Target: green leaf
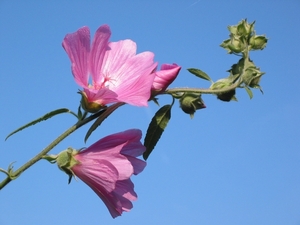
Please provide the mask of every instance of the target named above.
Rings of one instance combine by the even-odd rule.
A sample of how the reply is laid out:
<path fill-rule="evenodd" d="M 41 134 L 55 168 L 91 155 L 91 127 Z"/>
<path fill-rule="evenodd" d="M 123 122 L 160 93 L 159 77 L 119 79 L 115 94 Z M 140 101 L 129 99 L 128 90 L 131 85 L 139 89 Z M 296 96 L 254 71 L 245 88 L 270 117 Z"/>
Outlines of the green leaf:
<path fill-rule="evenodd" d="M 149 125 L 144 141 L 144 146 L 146 147 L 146 151 L 144 152 L 143 157 L 146 161 L 149 156 L 153 150 L 155 146 L 159 140 L 169 121 L 171 117 L 171 111 L 172 105 L 169 105 L 169 104 L 162 107 L 157 111 Z"/>
<path fill-rule="evenodd" d="M 83 115 L 81 110 L 81 106 L 79 106 L 78 109 L 78 113 L 77 113 L 79 121 L 80 120 L 82 120 Z"/>
<path fill-rule="evenodd" d="M 198 69 L 192 68 L 187 69 L 189 72 L 195 75 L 200 78 L 213 82 L 211 78 L 204 72 Z"/>
<path fill-rule="evenodd" d="M 244 87 L 248 94 L 251 100 L 253 98 L 253 94 L 251 90 L 248 86 L 246 86 Z"/>
<path fill-rule="evenodd" d="M 87 133 L 86 134 L 84 141 L 86 142 L 89 137 L 96 128 L 101 125 L 102 122 L 113 112 L 119 107 L 125 104 L 126 103 L 119 102 L 121 103 L 116 103 L 103 110 L 101 114 L 97 119 L 92 125 L 89 129 Z"/>
<path fill-rule="evenodd" d="M 59 114 L 66 113 L 70 113 L 76 117 L 77 119 L 77 115 L 70 110 L 65 108 L 61 108 L 50 112 L 39 118 L 19 128 L 12 132 L 7 136 L 5 140 L 6 140 L 11 136 L 16 133 L 26 128 L 36 124 L 37 123 L 42 122 L 40 121 L 46 120 L 50 118 Z"/>

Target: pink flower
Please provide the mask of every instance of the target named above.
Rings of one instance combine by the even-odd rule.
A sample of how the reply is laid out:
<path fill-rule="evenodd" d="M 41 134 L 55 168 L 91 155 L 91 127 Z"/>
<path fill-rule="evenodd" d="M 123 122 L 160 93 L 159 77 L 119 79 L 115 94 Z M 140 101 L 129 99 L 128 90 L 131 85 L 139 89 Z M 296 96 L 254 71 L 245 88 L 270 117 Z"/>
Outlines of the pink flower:
<path fill-rule="evenodd" d="M 175 80 L 180 71 L 181 67 L 174 63 L 175 64 L 164 64 L 161 66 L 161 70 L 159 71 L 153 72 L 155 73 L 155 77 L 152 86 L 152 91 L 160 92 L 165 91 L 170 84 Z"/>
<path fill-rule="evenodd" d="M 81 151 L 77 151 L 70 148 L 60 153 L 56 159 L 58 167 L 71 176 L 75 175 L 92 188 L 92 189 L 104 202 L 113 218 L 121 215 L 123 211 L 129 211 L 133 206 L 131 201 L 136 200 L 137 196 L 134 190 L 134 185 L 130 179 L 130 178 L 134 173 L 136 175 L 142 171 L 146 165 L 145 161 L 135 158 L 138 156 L 142 155 L 146 148 L 141 144 L 140 139 L 142 134 L 140 130 L 134 129 L 114 134 L 101 139 L 89 147 Z"/>
<path fill-rule="evenodd" d="M 151 93 L 151 88 L 155 74 L 151 74 L 158 64 L 153 62 L 154 54 L 151 52 L 143 52 L 136 55 L 136 43 L 131 40 L 123 40 L 116 42 L 109 42 L 111 32 L 108 25 L 102 25 L 96 32 L 90 48 L 90 31 L 88 27 L 83 27 L 74 33 L 68 34 L 65 37 L 62 44 L 71 61 L 72 72 L 76 82 L 83 88 L 82 94 L 87 107 L 89 103 L 103 106 L 110 103 L 119 102 L 123 102 L 138 106 L 146 106 Z"/>

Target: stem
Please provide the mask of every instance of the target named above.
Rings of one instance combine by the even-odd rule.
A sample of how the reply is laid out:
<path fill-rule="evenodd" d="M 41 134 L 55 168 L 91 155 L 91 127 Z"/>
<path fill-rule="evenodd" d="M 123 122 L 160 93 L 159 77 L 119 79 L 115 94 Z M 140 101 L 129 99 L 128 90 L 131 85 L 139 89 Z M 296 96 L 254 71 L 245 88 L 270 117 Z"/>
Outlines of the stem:
<path fill-rule="evenodd" d="M 189 92 L 205 94 L 220 94 L 228 92 L 238 87 L 242 82 L 243 81 L 239 81 L 225 88 L 212 90 L 213 89 L 195 88 L 175 88 L 169 89 L 164 92 L 164 94 L 171 94 L 181 92 Z"/>
<path fill-rule="evenodd" d="M 26 170 L 41 159 L 45 155 L 58 144 L 64 139 L 76 130 L 82 126 L 95 119 L 101 115 L 102 113 L 106 111 L 107 110 L 103 110 L 103 111 L 98 112 L 83 120 L 78 122 L 68 129 L 57 138 L 44 149 L 38 154 L 27 162 L 22 166 L 14 172 L 13 172 L 0 183 L 0 190 L 5 187 L 8 183 L 19 176 Z"/>

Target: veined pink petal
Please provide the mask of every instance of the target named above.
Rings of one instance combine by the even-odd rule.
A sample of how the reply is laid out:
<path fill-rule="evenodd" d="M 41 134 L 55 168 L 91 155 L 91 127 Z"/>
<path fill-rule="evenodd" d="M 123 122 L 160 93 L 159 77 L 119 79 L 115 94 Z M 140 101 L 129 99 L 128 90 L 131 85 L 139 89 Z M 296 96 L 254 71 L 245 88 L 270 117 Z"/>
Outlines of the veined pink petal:
<path fill-rule="evenodd" d="M 119 181 L 116 183 L 116 187 L 114 193 L 124 197 L 129 200 L 133 201 L 137 199 L 137 195 L 134 190 L 134 186 L 133 182 L 129 179 L 125 180 Z"/>
<path fill-rule="evenodd" d="M 101 71 L 102 71 L 103 75 L 110 77 L 111 75 L 115 78 L 118 78 L 113 73 L 118 72 L 119 68 L 121 68 L 126 61 L 132 57 L 136 55 L 136 43 L 131 40 L 120 40 L 122 41 L 114 42 L 110 42 L 108 46 L 109 46 L 109 50 L 106 52 L 103 62 L 104 60 Z"/>
<path fill-rule="evenodd" d="M 114 74 L 120 85 L 116 84 L 116 86 L 110 88 L 118 94 L 118 101 L 125 102 L 133 105 L 140 106 L 147 106 L 151 93 L 151 88 L 155 75 L 151 73 L 157 65 L 157 63 L 153 63 L 153 59 L 154 55 L 150 52 L 143 52 L 131 58 L 122 66 L 118 72 Z"/>
<path fill-rule="evenodd" d="M 138 106 L 147 106 L 151 93 L 151 89 L 155 75 L 153 72 L 157 65 L 153 60 L 155 55 L 151 52 L 144 52 L 136 55 L 136 43 L 130 40 L 126 40 L 115 42 L 109 42 L 111 32 L 108 25 L 103 25 L 97 30 L 93 40 L 91 50 L 89 47 L 90 37 L 88 28 L 84 27 L 72 34 L 68 34 L 64 40 L 63 45 L 72 62 L 72 68 L 73 74 L 77 83 L 84 88 L 85 98 L 82 102 L 84 110 L 93 113 L 107 104 L 118 102 L 122 102 Z M 91 76 L 92 83 L 89 84 L 89 76 Z"/>
<path fill-rule="evenodd" d="M 71 63 L 71 67 L 73 75 L 77 84 L 83 87 L 87 87 L 88 85 L 88 75 L 89 69 L 88 60 L 90 49 L 90 31 L 88 27 L 83 27 L 76 31 L 77 32 L 71 34 L 67 34 L 64 39 L 62 44 L 70 59 Z"/>
<path fill-rule="evenodd" d="M 127 160 L 129 160 L 130 161 L 133 167 L 133 174 L 136 175 L 143 171 L 146 166 L 147 165 L 145 161 L 141 160 L 131 156 L 127 156 L 126 154 Z"/>
<path fill-rule="evenodd" d="M 133 183 L 129 180 L 123 180 L 121 181 L 117 181 L 115 190 L 111 192 L 108 192 L 105 190 L 100 186 L 89 185 L 94 191 L 103 201 L 107 207 L 112 217 L 114 218 L 118 216 L 121 216 L 122 212 L 124 211 L 128 212 L 133 206 L 131 202 L 132 201 L 137 199 L 137 196 L 133 189 L 134 187 Z"/>
<path fill-rule="evenodd" d="M 89 60 L 89 65 L 90 71 L 93 81 L 94 84 L 98 84 L 101 80 L 101 68 L 103 63 L 103 59 L 107 50 L 109 52 L 108 41 L 111 35 L 111 33 L 110 29 L 108 25 L 104 25 L 99 27 L 95 34 L 92 44 L 91 52 Z"/>
<path fill-rule="evenodd" d="M 135 158 L 144 152 L 145 148 L 140 141 L 142 134 L 140 130 L 134 129 L 110 135 L 101 139 L 89 147 L 81 151 L 75 153 L 73 156 L 78 163 L 71 167 L 70 170 L 79 178 L 92 188 L 97 195 L 101 198 L 114 218 L 121 215 L 123 211 L 129 211 L 133 206 L 131 201 L 136 200 L 137 196 L 134 190 L 134 186 L 130 178 L 134 174 L 140 173 L 146 165 L 145 161 Z"/>
<path fill-rule="evenodd" d="M 111 151 L 109 152 L 115 151 L 119 152 L 124 150 L 115 148 L 116 146 L 123 145 L 126 143 L 134 143 L 134 144 L 142 146 L 139 141 L 141 139 L 142 133 L 140 130 L 136 129 L 130 129 L 125 131 L 113 134 L 105 137 L 96 142 L 92 145 L 84 150 L 85 155 L 86 154 L 91 152 L 97 154 L 100 152 L 105 151 Z M 82 154 L 83 152 L 79 153 Z"/>
<path fill-rule="evenodd" d="M 78 154 L 79 155 L 75 155 L 75 159 L 81 162 L 81 163 L 76 165 L 72 167 L 72 170 L 76 176 L 89 185 L 99 185 L 103 187 L 107 192 L 112 192 L 115 188 L 115 184 L 118 179 L 119 176 L 118 171 L 114 166 L 113 164 L 108 161 L 100 159 L 98 160 L 87 159 Z"/>

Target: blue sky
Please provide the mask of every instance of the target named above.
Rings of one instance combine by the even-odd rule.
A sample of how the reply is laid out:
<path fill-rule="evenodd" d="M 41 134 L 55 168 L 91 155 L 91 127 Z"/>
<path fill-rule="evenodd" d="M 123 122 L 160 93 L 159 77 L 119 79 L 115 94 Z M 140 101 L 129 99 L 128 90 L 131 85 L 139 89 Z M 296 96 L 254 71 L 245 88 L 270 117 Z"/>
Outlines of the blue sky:
<path fill-rule="evenodd" d="M 209 87 L 208 82 L 197 79 L 185 70 L 191 67 L 201 68 L 215 80 L 227 76 L 226 71 L 239 59 L 218 46 L 228 35 L 227 26 L 236 24 L 245 17 L 251 22 L 255 20 L 257 34 L 266 34 L 269 40 L 266 50 L 251 53 L 251 59 L 266 73 L 261 82 L 264 94 L 254 90 L 254 97 L 251 101 L 244 90 L 237 90 L 238 102 L 225 103 L 217 100 L 215 96 L 202 96 L 208 108 L 197 112 L 192 120 L 181 111 L 177 102 L 172 113 L 172 118 L 161 140 L 148 160 L 148 164 L 144 172 L 133 178 L 139 198 L 134 204 L 132 211 L 116 219 L 112 219 L 105 206 L 92 190 L 81 181 L 67 184 L 68 176 L 46 161 L 40 161 L 0 191 L 0 225 L 65 224 L 150 224 L 261 225 L 270 224 L 275 225 L 300 224 L 300 150 L 299 137 L 300 118 L 299 85 L 300 41 L 299 14 L 300 4 L 298 0 L 276 1 L 212 1 L 204 0 L 142 1 L 13 1 L 1 0 L 0 5 L 0 77 L 1 91 L 0 167 L 5 168 L 13 161 L 16 169 L 27 161 L 65 130 L 76 122 L 71 115 L 61 115 L 23 131 L 4 141 L 7 134 L 22 125 L 52 110 L 65 107 L 76 111 L 81 97 L 77 94 L 78 87 L 72 77 L 69 60 L 61 45 L 64 36 L 85 25 L 90 27 L 92 35 L 101 24 L 109 24 L 112 31 L 111 40 L 132 39 L 138 44 L 138 52 L 153 51 L 158 63 L 176 63 L 182 66 L 182 71 L 171 87 Z M 145 132 L 152 117 L 158 108 L 155 104 L 150 103 L 148 108 L 138 108 L 126 105 L 114 113 L 90 138 L 85 145 L 83 138 L 89 126 L 83 127 L 58 145 L 51 153 L 57 153 L 69 147 L 80 148 L 91 144 L 100 138 L 110 134 L 132 128 L 138 128 Z M 162 96 L 160 100 L 161 105 L 169 103 L 171 98 Z M 0 174 L 1 181 L 4 176 Z"/>

